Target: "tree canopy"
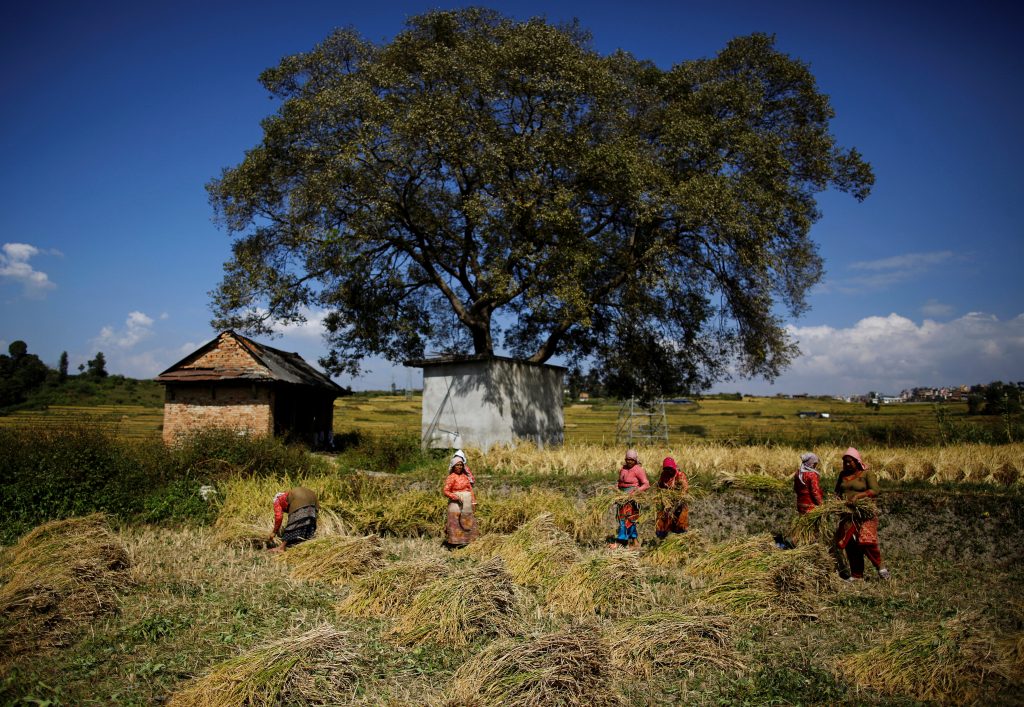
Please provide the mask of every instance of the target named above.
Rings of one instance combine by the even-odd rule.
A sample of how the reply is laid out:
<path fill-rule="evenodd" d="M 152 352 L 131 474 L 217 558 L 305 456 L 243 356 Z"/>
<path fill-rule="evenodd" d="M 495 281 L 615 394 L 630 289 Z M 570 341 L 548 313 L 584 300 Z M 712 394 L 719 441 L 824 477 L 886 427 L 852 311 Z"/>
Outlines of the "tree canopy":
<path fill-rule="evenodd" d="M 642 381 L 661 390 L 700 387 L 723 375 L 732 363 L 742 375 L 776 376 L 795 354 L 778 312 L 802 313 L 808 289 L 821 278 L 822 261 L 808 233 L 819 216 L 814 195 L 831 187 L 864 199 L 874 181 L 870 168 L 855 149 L 839 148 L 828 126 L 834 113 L 806 64 L 775 50 L 773 37 L 757 34 L 731 40 L 717 55 L 662 68 L 624 52 L 600 55 L 579 26 L 554 26 L 541 19 L 519 22 L 482 8 L 418 15 L 388 44 L 372 44 L 350 28 L 336 31 L 308 53 L 287 57 L 260 77 L 281 107 L 263 121 L 263 141 L 207 186 L 219 220 L 235 238 L 223 282 L 213 294 L 215 323 L 259 334 L 322 309 L 330 353 L 321 361 L 332 373 L 358 373 L 360 359 L 375 354 L 397 362 L 433 351 L 490 354 L 498 348 L 538 363 L 559 354 L 573 364 L 593 362 L 620 386 Z"/>

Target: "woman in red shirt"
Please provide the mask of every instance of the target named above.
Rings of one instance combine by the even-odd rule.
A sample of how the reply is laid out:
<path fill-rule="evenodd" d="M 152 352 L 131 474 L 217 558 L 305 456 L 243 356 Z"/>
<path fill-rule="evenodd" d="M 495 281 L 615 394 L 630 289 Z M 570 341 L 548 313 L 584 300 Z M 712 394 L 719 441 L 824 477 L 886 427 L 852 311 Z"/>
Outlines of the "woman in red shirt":
<path fill-rule="evenodd" d="M 822 504 L 823 500 L 818 468 L 819 458 L 813 453 L 806 453 L 801 456 L 801 465 L 794 476 L 793 485 L 796 496 L 797 509 L 799 514 L 804 514 Z"/>
<path fill-rule="evenodd" d="M 476 503 L 472 479 L 467 472 L 463 456 L 455 455 L 450 462 L 448 475 L 444 485 L 443 494 L 449 499 L 446 526 L 446 544 L 450 547 L 459 547 L 467 545 L 478 537 L 479 533 L 475 520 L 474 512 Z"/>
<path fill-rule="evenodd" d="M 683 498 L 688 490 L 688 480 L 686 474 L 680 469 L 672 457 L 666 457 L 663 462 L 662 472 L 658 482 L 658 488 L 677 491 L 678 496 L 664 506 L 657 516 L 655 535 L 660 539 L 664 539 L 670 533 L 685 533 L 688 529 L 688 506 Z"/>

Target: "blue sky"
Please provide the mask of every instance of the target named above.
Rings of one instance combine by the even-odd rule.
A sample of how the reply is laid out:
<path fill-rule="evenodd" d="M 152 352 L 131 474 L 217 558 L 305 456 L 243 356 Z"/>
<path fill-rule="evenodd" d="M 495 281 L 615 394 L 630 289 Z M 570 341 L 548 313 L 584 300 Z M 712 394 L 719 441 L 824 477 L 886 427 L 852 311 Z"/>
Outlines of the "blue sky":
<path fill-rule="evenodd" d="M 1024 379 L 1024 228 L 1016 212 L 1024 199 L 1024 143 L 1020 129 L 1024 56 L 1016 33 L 1020 16 L 1009 3 L 935 4 L 780 2 L 577 2 L 561 3 L 501 2 L 488 5 L 517 18 L 579 19 L 603 54 L 620 48 L 664 66 L 715 53 L 732 37 L 757 31 L 776 34 L 778 49 L 808 62 L 838 115 L 832 125 L 841 145 L 857 147 L 875 168 L 877 186 L 864 204 L 836 192 L 820 196 L 824 217 L 812 230 L 826 261 L 826 279 L 811 292 L 811 312 L 788 324 L 804 355 L 775 383 L 734 379 L 717 388 L 752 393 L 816 393 L 897 392 L 904 387 Z M 213 225 L 204 185 L 260 141 L 259 120 L 277 108 L 257 82 L 258 73 L 290 54 L 307 51 L 337 26 L 354 26 L 370 39 L 385 41 L 401 29 L 408 15 L 459 5 L 430 2 L 186 2 L 7 3 L 0 12 L 0 88 L 5 99 L 0 116 L 0 304 L 0 346 L 21 338 L 52 367 L 65 349 L 74 368 L 102 349 L 112 372 L 139 377 L 153 376 L 213 336 L 208 292 L 218 285 L 230 238 Z M 371 361 L 369 375 L 338 381 L 358 389 L 419 384 L 419 373 Z M 267 343 L 300 353 L 313 363 L 325 351 L 314 321 Z"/>

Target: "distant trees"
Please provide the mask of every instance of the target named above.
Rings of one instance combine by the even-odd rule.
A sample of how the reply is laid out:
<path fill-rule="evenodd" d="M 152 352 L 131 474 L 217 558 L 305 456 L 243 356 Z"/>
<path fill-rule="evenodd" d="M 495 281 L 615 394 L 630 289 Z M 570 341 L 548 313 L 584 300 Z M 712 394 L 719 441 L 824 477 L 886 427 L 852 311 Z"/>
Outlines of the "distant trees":
<path fill-rule="evenodd" d="M 11 343 L 8 349 L 9 355 L 0 355 L 0 407 L 4 407 L 24 401 L 28 393 L 42 385 L 46 379 L 49 368 L 34 354 L 29 354 L 27 345 L 24 341 L 18 340 Z"/>
<path fill-rule="evenodd" d="M 69 363 L 67 351 L 63 351 L 59 360 L 58 377 L 58 381 L 62 383 L 68 378 L 68 367 Z"/>
<path fill-rule="evenodd" d="M 88 361 L 86 371 L 86 375 L 97 378 L 104 378 L 109 374 L 106 370 L 106 363 L 104 354 L 98 351 L 94 359 Z"/>
<path fill-rule="evenodd" d="M 973 390 L 968 399 L 968 414 L 994 415 L 1016 414 L 1021 412 L 1021 390 L 1013 384 L 1005 384 L 1001 381 L 995 381 L 981 389 Z"/>

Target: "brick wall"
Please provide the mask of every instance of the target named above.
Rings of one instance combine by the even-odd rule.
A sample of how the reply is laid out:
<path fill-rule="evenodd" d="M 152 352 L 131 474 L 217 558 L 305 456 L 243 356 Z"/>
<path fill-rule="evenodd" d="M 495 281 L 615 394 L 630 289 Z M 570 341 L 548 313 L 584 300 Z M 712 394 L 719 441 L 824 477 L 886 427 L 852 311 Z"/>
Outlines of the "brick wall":
<path fill-rule="evenodd" d="M 183 369 L 200 368 L 240 368 L 258 370 L 269 374 L 269 370 L 253 359 L 249 352 L 244 349 L 235 338 L 229 335 L 221 334 L 217 345 L 196 359 L 183 365 Z"/>
<path fill-rule="evenodd" d="M 206 429 L 219 428 L 245 430 L 252 434 L 271 434 L 273 430 L 273 391 L 265 386 L 257 386 L 250 384 L 228 385 L 197 385 L 187 386 L 167 385 L 165 393 L 163 436 L 165 443 L 170 443 L 178 436 Z"/>

